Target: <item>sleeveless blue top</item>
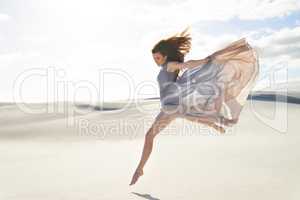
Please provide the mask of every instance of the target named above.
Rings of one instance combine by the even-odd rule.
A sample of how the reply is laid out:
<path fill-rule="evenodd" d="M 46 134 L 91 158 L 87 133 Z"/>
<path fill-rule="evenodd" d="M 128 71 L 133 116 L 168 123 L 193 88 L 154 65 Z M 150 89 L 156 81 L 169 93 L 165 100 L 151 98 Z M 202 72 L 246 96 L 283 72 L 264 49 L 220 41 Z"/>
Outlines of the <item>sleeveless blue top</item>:
<path fill-rule="evenodd" d="M 161 104 L 162 106 L 167 105 L 178 105 L 178 89 L 179 91 L 178 85 L 176 85 L 177 76 L 178 76 L 177 72 L 171 72 L 167 71 L 167 65 L 168 61 L 165 62 L 165 63 L 161 65 L 161 69 L 157 77 L 158 85 L 159 83 L 160 97 Z M 177 97 L 176 95 L 177 93 Z"/>

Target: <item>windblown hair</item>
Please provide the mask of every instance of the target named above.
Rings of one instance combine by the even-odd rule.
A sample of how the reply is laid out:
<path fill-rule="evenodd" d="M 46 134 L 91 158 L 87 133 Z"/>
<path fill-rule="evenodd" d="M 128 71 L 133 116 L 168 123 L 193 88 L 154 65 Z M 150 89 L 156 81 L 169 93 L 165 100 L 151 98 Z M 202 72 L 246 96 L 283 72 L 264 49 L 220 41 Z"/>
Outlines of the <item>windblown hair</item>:
<path fill-rule="evenodd" d="M 162 54 L 163 56 L 167 56 L 167 61 L 171 61 L 184 62 L 184 58 L 186 54 L 190 52 L 191 46 L 191 40 L 190 33 L 188 33 L 189 27 L 179 34 L 177 33 L 169 38 L 160 40 L 152 49 L 152 53 L 156 53 L 158 52 Z M 179 70 L 177 70 L 177 75 L 179 72 Z"/>

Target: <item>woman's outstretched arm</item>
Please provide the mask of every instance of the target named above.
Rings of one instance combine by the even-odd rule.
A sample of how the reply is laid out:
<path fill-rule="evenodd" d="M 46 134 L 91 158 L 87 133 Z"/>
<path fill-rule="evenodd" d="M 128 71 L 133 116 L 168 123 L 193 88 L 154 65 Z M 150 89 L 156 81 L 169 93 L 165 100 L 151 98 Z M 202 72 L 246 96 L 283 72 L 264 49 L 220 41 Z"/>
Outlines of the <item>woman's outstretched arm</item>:
<path fill-rule="evenodd" d="M 209 63 L 210 57 L 206 57 L 206 58 L 198 60 L 189 60 L 185 62 L 178 62 L 172 61 L 167 64 L 167 68 L 170 69 L 167 71 L 171 71 L 182 70 L 188 68 L 188 69 L 196 67 L 200 67 L 202 65 L 207 63 L 208 61 Z"/>
<path fill-rule="evenodd" d="M 154 122 L 150 128 L 147 132 L 145 136 L 145 138 L 143 150 L 142 154 L 141 159 L 135 172 L 132 178 L 130 185 L 131 185 L 135 184 L 139 177 L 139 176 L 143 175 L 143 169 L 152 151 L 153 146 L 153 142 L 156 135 L 166 127 L 170 122 L 176 118 L 176 114 L 167 114 L 161 111 L 156 118 Z"/>
<path fill-rule="evenodd" d="M 201 65 L 206 64 L 209 60 L 211 58 L 207 57 L 206 58 L 198 60 L 189 60 L 185 62 L 181 63 L 179 63 L 179 69 L 181 70 L 187 68 L 192 68 L 197 67 Z"/>

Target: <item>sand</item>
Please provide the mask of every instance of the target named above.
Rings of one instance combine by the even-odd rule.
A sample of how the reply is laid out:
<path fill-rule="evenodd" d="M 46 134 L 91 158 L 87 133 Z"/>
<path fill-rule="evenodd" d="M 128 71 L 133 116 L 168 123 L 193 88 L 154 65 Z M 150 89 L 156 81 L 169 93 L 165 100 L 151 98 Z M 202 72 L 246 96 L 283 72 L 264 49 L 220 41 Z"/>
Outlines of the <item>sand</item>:
<path fill-rule="evenodd" d="M 299 127 L 300 105 L 297 101 L 298 93 L 288 94 L 296 98 L 296 102 L 276 102 L 266 100 L 269 94 L 260 93 L 260 97 L 247 102 L 241 114 L 239 124 L 227 130 L 226 135 L 221 135 L 204 125 L 192 123 L 183 119 L 177 119 L 156 137 L 152 154 L 144 169 L 144 174 L 135 185 L 129 186 L 131 178 L 141 156 L 144 136 L 159 111 L 159 103 L 157 99 L 145 100 L 141 102 L 142 108 L 149 111 L 143 113 L 133 104 L 122 112 L 115 113 L 123 106 L 124 102 L 107 104 L 103 106 L 87 105 L 83 103 L 75 105 L 67 103 L 53 104 L 54 113 L 29 114 L 22 112 L 18 106 L 12 103 L 1 103 L 0 111 L 0 199 L 9 200 L 98 199 L 108 200 L 125 199 L 189 199 L 219 199 L 242 200 L 265 199 L 280 200 L 284 199 L 295 200 L 300 199 L 300 140 Z M 46 108 L 46 104 L 29 104 L 35 108 Z M 64 112 L 57 112 L 58 108 L 65 108 Z M 75 116 L 69 117 L 73 112 Z"/>

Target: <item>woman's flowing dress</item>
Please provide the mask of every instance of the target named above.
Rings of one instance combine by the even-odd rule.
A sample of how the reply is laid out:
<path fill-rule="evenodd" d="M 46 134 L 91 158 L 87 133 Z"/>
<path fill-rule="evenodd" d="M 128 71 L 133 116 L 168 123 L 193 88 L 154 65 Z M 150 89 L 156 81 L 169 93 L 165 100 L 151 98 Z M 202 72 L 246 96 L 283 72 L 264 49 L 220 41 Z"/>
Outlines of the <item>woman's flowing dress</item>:
<path fill-rule="evenodd" d="M 247 99 L 248 95 L 255 84 L 259 73 L 259 66 L 258 57 L 256 51 L 246 42 L 245 37 L 230 44 L 226 47 L 215 52 L 209 56 L 211 58 L 208 63 L 191 68 L 185 70 L 181 76 L 178 76 L 177 73 L 167 71 L 167 62 L 163 64 L 157 78 L 159 85 L 160 93 L 161 111 L 168 114 L 175 113 L 180 117 L 188 116 L 209 117 L 215 117 L 216 120 L 220 116 L 232 119 L 238 119 L 241 111 Z"/>

